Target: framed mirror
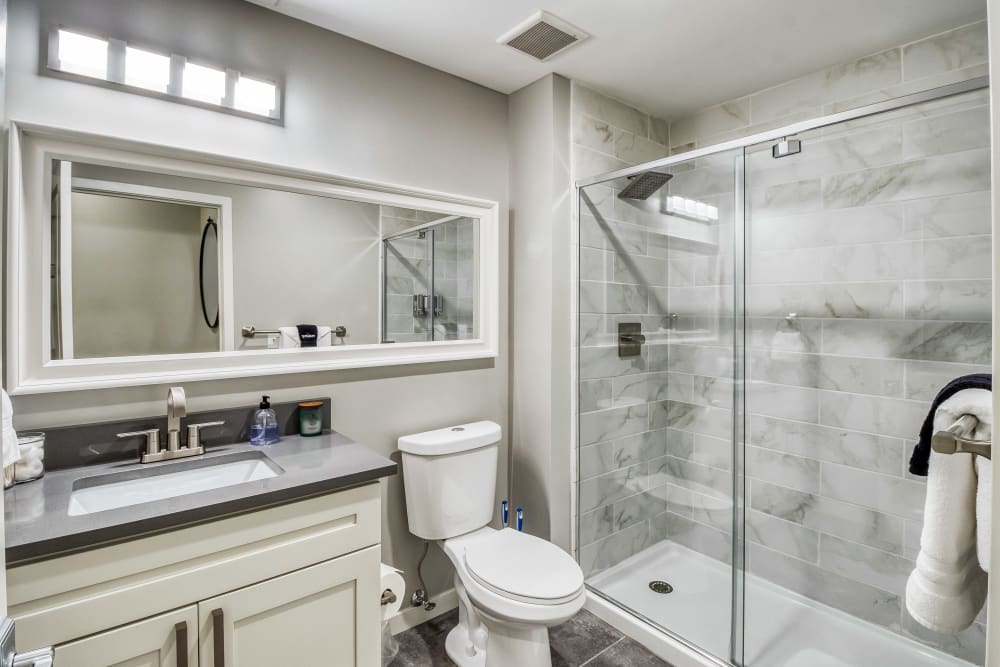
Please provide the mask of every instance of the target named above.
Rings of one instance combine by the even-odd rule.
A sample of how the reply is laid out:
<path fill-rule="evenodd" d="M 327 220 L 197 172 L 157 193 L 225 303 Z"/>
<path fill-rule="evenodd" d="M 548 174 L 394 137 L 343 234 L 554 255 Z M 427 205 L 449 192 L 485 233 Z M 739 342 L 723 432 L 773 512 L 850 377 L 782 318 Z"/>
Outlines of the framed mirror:
<path fill-rule="evenodd" d="M 220 268 L 218 258 L 219 251 L 217 225 L 210 216 L 202 230 L 199 257 L 199 291 L 202 313 L 206 326 L 213 330 L 218 329 L 219 319 L 219 297 L 218 292 L 219 286 L 218 275 Z"/>
<path fill-rule="evenodd" d="M 12 187 L 8 216 L 8 386 L 17 394 L 356 367 L 492 357 L 498 353 L 498 228 L 497 203 L 360 181 L 15 123 L 9 143 Z"/>

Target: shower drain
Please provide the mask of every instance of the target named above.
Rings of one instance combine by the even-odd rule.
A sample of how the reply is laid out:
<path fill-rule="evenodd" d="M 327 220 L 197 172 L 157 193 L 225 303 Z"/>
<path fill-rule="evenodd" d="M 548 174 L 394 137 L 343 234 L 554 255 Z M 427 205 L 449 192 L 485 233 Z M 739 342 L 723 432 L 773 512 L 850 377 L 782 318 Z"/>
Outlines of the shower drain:
<path fill-rule="evenodd" d="M 653 591 L 660 594 L 669 594 L 674 590 L 672 585 L 664 581 L 654 580 L 649 583 L 649 588 Z"/>

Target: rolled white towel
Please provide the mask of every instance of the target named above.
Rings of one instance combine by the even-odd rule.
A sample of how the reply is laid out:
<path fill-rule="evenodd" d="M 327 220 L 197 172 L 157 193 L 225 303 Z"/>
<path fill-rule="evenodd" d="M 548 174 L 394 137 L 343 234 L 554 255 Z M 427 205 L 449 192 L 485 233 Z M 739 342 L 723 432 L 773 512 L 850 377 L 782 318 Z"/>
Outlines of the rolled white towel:
<path fill-rule="evenodd" d="M 937 632 L 953 634 L 971 625 L 985 602 L 987 591 L 987 573 L 980 567 L 977 551 L 977 532 L 976 509 L 977 486 L 976 463 L 970 454 L 941 454 L 931 451 L 920 552 L 906 586 L 906 606 L 910 615 L 922 625 Z M 934 416 L 934 430 L 944 430 L 963 414 L 974 414 L 981 421 L 972 435 L 976 439 L 989 439 L 992 428 L 991 392 L 980 389 L 966 389 L 957 393 L 939 406 Z"/>
<path fill-rule="evenodd" d="M 294 326 L 279 327 L 280 335 L 280 348 L 294 348 L 301 347 L 301 343 L 298 332 L 298 328 Z M 317 326 L 317 343 L 316 347 L 327 347 L 332 345 L 332 331 L 331 327 L 323 326 Z"/>

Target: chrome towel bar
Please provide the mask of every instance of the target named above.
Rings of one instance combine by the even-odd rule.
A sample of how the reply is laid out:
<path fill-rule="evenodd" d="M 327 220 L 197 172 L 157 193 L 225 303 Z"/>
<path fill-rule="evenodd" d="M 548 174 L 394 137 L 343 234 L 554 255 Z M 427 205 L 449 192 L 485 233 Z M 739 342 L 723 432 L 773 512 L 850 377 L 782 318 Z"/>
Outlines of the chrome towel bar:
<path fill-rule="evenodd" d="M 936 452 L 944 454 L 968 453 L 990 459 L 991 441 L 983 441 L 973 440 L 968 437 L 974 430 L 980 421 L 972 414 L 965 414 L 960 417 L 946 430 L 936 432 L 932 438 L 932 449 Z"/>
<path fill-rule="evenodd" d="M 273 336 L 280 335 L 280 330 L 274 329 L 264 330 L 266 329 L 258 329 L 251 325 L 242 327 L 241 331 L 243 338 L 253 338 L 259 336 Z M 341 325 L 332 328 L 333 334 L 339 338 L 344 338 L 347 334 L 347 330 L 345 326 Z"/>

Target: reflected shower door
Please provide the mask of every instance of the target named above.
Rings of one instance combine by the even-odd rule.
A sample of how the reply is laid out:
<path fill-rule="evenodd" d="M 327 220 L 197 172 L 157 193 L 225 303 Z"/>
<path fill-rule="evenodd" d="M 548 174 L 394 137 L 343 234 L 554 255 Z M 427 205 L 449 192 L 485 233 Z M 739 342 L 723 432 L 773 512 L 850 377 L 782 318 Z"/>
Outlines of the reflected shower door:
<path fill-rule="evenodd" d="M 434 230 L 427 229 L 383 239 L 383 331 L 382 342 L 420 342 L 433 340 L 434 286 Z"/>
<path fill-rule="evenodd" d="M 751 500 L 747 518 L 749 557 L 746 590 L 746 665 L 958 665 L 984 662 L 985 614 L 960 633 L 942 635 L 923 628 L 906 613 L 905 586 L 919 549 L 926 478 L 908 475 L 906 465 L 920 426 L 938 389 L 958 375 L 991 369 L 991 240 L 989 204 L 989 114 L 986 90 L 931 101 L 802 134 L 801 152 L 775 159 L 770 144 L 747 148 L 748 221 L 748 444 L 745 461 Z"/>
<path fill-rule="evenodd" d="M 613 180 L 579 188 L 579 220 L 579 559 L 591 590 L 670 633 L 679 640 L 725 661 L 742 661 L 742 486 L 739 414 L 734 418 L 741 378 L 742 325 L 736 313 L 741 304 L 742 247 L 743 213 L 743 151 L 735 150 L 628 179 Z"/>

